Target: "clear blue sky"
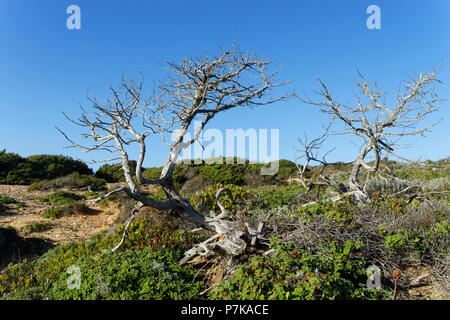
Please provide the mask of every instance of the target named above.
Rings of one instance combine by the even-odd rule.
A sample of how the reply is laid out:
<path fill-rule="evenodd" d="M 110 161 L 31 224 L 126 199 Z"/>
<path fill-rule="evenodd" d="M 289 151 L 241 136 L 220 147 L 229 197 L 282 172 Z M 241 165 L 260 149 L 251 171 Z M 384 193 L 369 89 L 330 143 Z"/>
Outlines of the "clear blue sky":
<path fill-rule="evenodd" d="M 279 78 L 292 80 L 299 93 L 302 89 L 309 93 L 318 88 L 316 79 L 321 78 L 342 102 L 352 102 L 352 80 L 356 65 L 366 77 L 387 89 L 396 90 L 400 81 L 413 72 L 429 72 L 440 63 L 444 64 L 439 77 L 445 84 L 437 89 L 441 96 L 449 99 L 450 71 L 450 0 L 416 1 L 407 0 L 283 1 L 225 0 L 220 1 L 204 0 L 175 1 L 63 0 L 0 0 L 0 148 L 26 156 L 34 154 L 62 154 L 87 160 L 101 158 L 101 154 L 81 154 L 75 150 L 62 148 L 68 144 L 54 127 L 58 126 L 75 135 L 79 132 L 64 119 L 62 110 L 74 115 L 79 115 L 78 102 L 84 103 L 87 88 L 96 96 L 105 97 L 109 83 L 117 83 L 123 73 L 133 78 L 141 71 L 145 74 L 147 88 L 151 88 L 153 80 L 163 79 L 165 72 L 160 66 L 166 59 L 177 61 L 205 50 L 214 53 L 218 45 L 229 46 L 237 33 L 240 47 L 272 58 L 275 64 L 284 66 Z M 220 115 L 208 126 L 224 130 L 228 128 L 280 128 L 280 158 L 292 159 L 297 139 L 305 131 L 312 136 L 319 135 L 326 117 L 313 107 L 292 101 L 253 110 L 233 110 Z M 449 110 L 447 101 L 437 117 L 443 117 L 444 121 L 424 138 L 405 140 L 412 145 L 399 153 L 409 157 L 435 160 L 449 156 Z M 357 149 L 348 139 L 330 140 L 337 148 L 329 160 L 352 160 Z M 81 7 L 81 30 L 67 30 L 66 25 L 66 9 L 71 3 Z M 381 30 L 370 30 L 366 27 L 367 7 L 376 3 L 381 9 Z M 162 165 L 167 150 L 157 143 L 151 149 L 146 166 Z"/>

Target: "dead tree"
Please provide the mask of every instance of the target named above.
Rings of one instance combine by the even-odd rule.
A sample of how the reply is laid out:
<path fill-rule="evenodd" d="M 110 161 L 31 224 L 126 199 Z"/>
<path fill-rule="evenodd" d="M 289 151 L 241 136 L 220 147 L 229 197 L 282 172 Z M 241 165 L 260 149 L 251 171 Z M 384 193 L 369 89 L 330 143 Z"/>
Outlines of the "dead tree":
<path fill-rule="evenodd" d="M 398 148 L 400 139 L 407 136 L 422 136 L 440 121 L 435 121 L 421 127 L 422 120 L 438 110 L 444 99 L 439 99 L 432 86 L 440 81 L 436 79 L 438 68 L 431 72 L 412 77 L 402 83 L 399 91 L 392 98 L 375 83 L 368 83 L 358 70 L 354 83 L 359 91 L 355 95 L 355 103 L 351 105 L 342 104 L 333 97 L 324 83 L 320 80 L 321 91 L 317 93 L 321 100 L 313 101 L 306 96 L 300 99 L 302 102 L 320 107 L 322 112 L 330 115 L 330 121 L 324 130 L 323 135 L 310 141 L 306 139 L 299 139 L 301 146 L 297 160 L 305 162 L 298 165 L 300 178 L 307 191 L 315 184 L 333 186 L 341 195 L 345 194 L 350 195 L 358 202 L 366 203 L 371 197 L 366 191 L 366 183 L 362 183 L 361 174 L 363 170 L 367 173 L 367 183 L 369 175 L 379 173 L 381 160 L 384 155 L 389 155 L 402 160 L 409 161 L 393 152 Z M 321 147 L 330 133 L 331 128 L 337 122 L 344 126 L 332 134 L 349 135 L 360 138 L 362 142 L 358 153 L 354 161 L 350 162 L 352 166 L 347 185 L 335 181 L 330 177 L 324 174 L 326 167 L 333 164 L 324 159 L 328 152 L 323 157 L 319 155 Z M 313 163 L 320 167 L 320 181 L 313 182 L 305 180 L 305 173 L 308 166 Z M 368 157 L 372 157 L 373 161 L 368 161 Z M 332 200 L 337 200 L 341 196 L 337 196 Z"/>
<path fill-rule="evenodd" d="M 238 107 L 253 107 L 266 105 L 285 100 L 292 96 L 291 92 L 275 96 L 273 92 L 273 88 L 287 86 L 289 82 L 278 82 L 274 79 L 278 71 L 270 72 L 271 61 L 249 53 L 242 52 L 234 43 L 229 50 L 221 51 L 215 58 L 203 55 L 193 58 L 186 58 L 180 63 L 168 63 L 169 78 L 157 84 L 155 90 L 147 97 L 143 91 L 143 81 L 127 81 L 124 77 L 118 89 L 111 87 L 111 98 L 104 100 L 89 97 L 91 113 L 82 107 L 82 114 L 80 120 L 73 120 L 66 115 L 69 120 L 87 130 L 82 136 L 93 139 L 93 145 L 83 146 L 73 140 L 60 130 L 65 137 L 71 142 L 71 146 L 86 152 L 97 150 L 105 150 L 120 156 L 109 160 L 120 159 L 127 185 L 104 195 L 97 200 L 105 198 L 114 193 L 124 192 L 144 206 L 149 206 L 163 210 L 173 210 L 199 227 L 215 232 L 214 236 L 187 252 L 184 263 L 199 255 L 210 255 L 220 251 L 233 255 L 241 254 L 249 243 L 255 243 L 255 238 L 261 234 L 261 230 L 245 230 L 234 221 L 233 215 L 224 208 L 219 216 L 210 216 L 195 209 L 188 200 L 181 195 L 174 185 L 173 178 L 174 167 L 181 151 L 195 142 L 206 124 L 219 113 Z M 147 138 L 151 135 L 160 135 L 170 149 L 159 179 L 146 179 L 142 173 L 142 165 L 147 154 L 148 142 Z M 162 186 L 168 201 L 158 201 L 143 194 L 140 187 L 149 184 Z M 130 171 L 130 159 L 126 147 L 137 145 L 140 151 L 134 174 Z M 195 130 L 194 136 L 188 139 L 186 134 L 195 121 L 201 123 Z M 171 142 L 166 142 L 166 137 L 169 133 L 174 137 Z M 201 210 L 207 213 L 211 210 Z M 134 175 L 138 183 L 133 180 Z"/>

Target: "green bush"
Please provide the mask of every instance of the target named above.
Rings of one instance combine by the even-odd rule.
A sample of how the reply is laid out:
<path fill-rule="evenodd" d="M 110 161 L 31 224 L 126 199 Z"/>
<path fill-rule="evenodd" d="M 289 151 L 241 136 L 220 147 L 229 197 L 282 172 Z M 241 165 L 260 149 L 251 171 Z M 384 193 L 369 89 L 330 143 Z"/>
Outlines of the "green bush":
<path fill-rule="evenodd" d="M 0 212 L 9 209 L 8 204 L 13 204 L 17 206 L 17 207 L 21 207 L 25 205 L 24 204 L 19 202 L 13 198 L 8 196 L 0 196 Z"/>
<path fill-rule="evenodd" d="M 64 213 L 64 209 L 62 208 L 55 207 L 51 207 L 49 208 L 48 208 L 44 211 L 43 216 L 45 218 L 53 220 L 62 217 Z"/>
<path fill-rule="evenodd" d="M 125 182 L 125 176 L 124 176 L 121 163 L 116 163 L 118 164 L 109 165 L 111 164 L 106 164 L 102 166 L 96 171 L 95 176 L 96 177 L 104 180 L 109 183 L 121 182 Z M 131 172 L 134 173 L 136 169 L 137 164 L 135 160 L 130 160 L 129 163 Z"/>
<path fill-rule="evenodd" d="M 35 155 L 23 158 L 15 154 L 7 153 L 4 150 L 0 152 L 0 183 L 5 184 L 19 184 L 23 185 L 28 184 L 42 180 L 47 180 L 68 175 L 74 172 L 81 174 L 90 175 L 92 174 L 92 170 L 83 162 L 68 157 L 56 155 Z"/>
<path fill-rule="evenodd" d="M 36 223 L 32 223 L 25 226 L 25 230 L 28 232 L 32 233 L 36 233 L 46 231 L 52 228 L 52 226 L 50 223 L 42 222 L 34 222 Z"/>
<path fill-rule="evenodd" d="M 250 196 L 250 192 L 247 188 L 235 185 L 231 185 L 215 184 L 206 189 L 202 190 L 198 195 L 193 195 L 190 199 L 191 204 L 198 209 L 201 202 L 201 195 L 204 199 L 204 205 L 208 208 L 215 211 L 219 212 L 220 208 L 218 207 L 217 202 L 215 197 L 216 193 L 219 189 L 224 187 L 230 189 L 234 200 L 237 202 L 241 202 L 248 201 Z M 232 202 L 227 193 L 222 193 L 220 200 L 222 204 L 225 208 L 232 208 Z"/>
<path fill-rule="evenodd" d="M 299 206 L 297 209 L 297 214 L 306 221 L 310 222 L 314 220 L 315 216 L 323 216 L 334 223 L 338 226 L 342 226 L 353 227 L 355 226 L 353 219 L 355 213 L 358 209 L 356 205 L 351 202 L 350 198 L 347 197 L 342 200 L 337 202 L 325 201 L 319 202 L 306 206 Z"/>
<path fill-rule="evenodd" d="M 444 167 L 439 170 L 422 169 L 413 167 L 409 167 L 411 168 L 405 168 L 399 171 L 394 174 L 398 177 L 402 179 L 418 179 L 427 181 L 435 179 L 442 177 L 448 177 L 450 174 L 450 170 L 448 167 Z"/>
<path fill-rule="evenodd" d="M 421 228 L 409 229 L 403 228 L 385 236 L 384 245 L 388 252 L 397 255 L 403 252 L 413 252 L 416 259 L 425 259 L 431 256 L 441 256 L 442 259 L 448 254 L 449 246 L 448 238 L 450 227 L 448 219 L 443 219 L 433 224 L 428 228 L 422 227 Z"/>
<path fill-rule="evenodd" d="M 322 251 L 315 252 L 292 245 L 282 245 L 274 240 L 271 245 L 276 251 L 269 255 L 255 256 L 246 264 L 238 268 L 232 277 L 221 283 L 210 293 L 209 297 L 213 299 L 228 299 L 235 300 L 246 299 L 250 300 L 261 299 L 289 300 L 370 299 L 391 299 L 390 293 L 384 290 L 368 289 L 366 285 L 367 277 L 365 261 L 358 256 L 361 243 L 349 241 L 343 246 L 331 241 L 325 242 Z"/>
<path fill-rule="evenodd" d="M 287 179 L 297 175 L 298 169 L 295 163 L 288 160 L 283 159 L 279 159 L 279 168 L 277 173 L 277 177 L 281 179 Z"/>
<path fill-rule="evenodd" d="M 156 179 L 160 177 L 162 170 L 161 166 L 156 168 L 147 168 L 143 169 L 142 174 L 144 178 L 149 179 Z"/>
<path fill-rule="evenodd" d="M 398 215 L 402 215 L 406 213 L 407 208 L 408 204 L 408 200 L 403 198 L 398 198 L 383 196 L 379 192 L 373 194 L 371 199 L 369 203 L 369 206 L 376 209 L 380 212 L 386 212 L 393 213 Z"/>
<path fill-rule="evenodd" d="M 50 250 L 36 260 L 10 266 L 5 272 L 0 275 L 0 295 L 7 294 L 6 299 L 164 299 L 189 299 L 198 298 L 198 294 L 204 289 L 201 281 L 195 278 L 198 272 L 190 265 L 179 266 L 179 260 L 183 257 L 183 253 L 195 243 L 205 239 L 189 232 L 184 232 L 176 230 L 180 221 L 158 225 L 151 225 L 149 220 L 144 219 L 132 223 L 129 228 L 126 240 L 118 251 L 111 253 L 110 249 L 118 243 L 122 236 L 123 226 L 117 229 L 113 236 L 107 236 L 103 233 L 84 243 L 72 243 L 60 246 Z M 81 288 L 69 290 L 67 286 L 67 281 L 70 275 L 66 271 L 72 264 L 79 267 L 81 271 Z"/>
<path fill-rule="evenodd" d="M 29 191 L 38 190 L 44 190 L 60 188 L 67 187 L 65 188 L 78 189 L 90 187 L 92 191 L 100 191 L 106 189 L 106 180 L 102 179 L 89 175 L 82 175 L 78 173 L 74 172 L 74 173 L 48 181 L 46 180 L 32 183 L 28 188 Z"/>
<path fill-rule="evenodd" d="M 198 242 L 203 238 L 194 233 L 178 231 L 177 228 L 181 222 L 181 220 L 176 220 L 170 223 L 164 223 L 157 225 L 152 225 L 149 219 L 144 218 L 144 219 L 131 224 L 127 232 L 127 236 L 124 243 L 123 247 L 128 248 L 137 249 L 150 248 L 150 250 L 169 249 L 187 249 L 192 247 L 194 243 Z M 123 230 L 123 226 L 118 228 L 117 233 L 121 234 Z"/>
<path fill-rule="evenodd" d="M 214 184 L 220 183 L 224 184 L 243 185 L 245 181 L 243 177 L 244 169 L 245 168 L 243 165 L 235 164 L 214 164 L 210 165 L 205 165 L 199 168 L 199 176 L 210 179 Z"/>
<path fill-rule="evenodd" d="M 14 204 L 19 203 L 14 198 L 7 196 L 0 196 L 0 204 L 6 205 L 9 204 Z"/>
<path fill-rule="evenodd" d="M 39 198 L 40 201 L 50 203 L 50 204 L 59 206 L 62 205 L 72 205 L 78 201 L 85 199 L 83 198 L 85 197 L 69 192 L 64 191 L 60 191 L 54 193 L 50 195 Z"/>
<path fill-rule="evenodd" d="M 203 288 L 203 283 L 195 279 L 196 271 L 191 266 L 181 267 L 178 262 L 182 257 L 182 251 L 161 250 L 153 253 L 148 247 L 144 249 L 136 252 L 128 249 L 115 254 L 105 253 L 95 258 L 79 259 L 74 263 L 80 268 L 81 274 L 80 288 L 69 289 L 67 285 L 68 273 L 62 273 L 48 292 L 48 298 L 60 300 L 65 299 L 118 299 L 122 300 L 153 299 L 196 299 Z"/>
<path fill-rule="evenodd" d="M 304 193 L 305 189 L 301 185 L 295 185 L 284 186 L 270 186 L 256 189 L 259 191 L 261 190 L 261 198 L 265 199 L 264 204 L 270 208 L 274 208 L 286 205 L 298 204 L 299 200 L 299 194 Z"/>
<path fill-rule="evenodd" d="M 75 194 L 70 192 L 60 191 L 54 193 L 50 195 L 39 198 L 40 201 L 50 204 L 52 207 L 46 209 L 43 214 L 45 218 L 52 219 L 57 219 L 63 216 L 63 215 L 72 214 L 75 212 L 80 212 L 88 208 L 84 203 L 79 202 L 85 199 L 85 196 Z"/>

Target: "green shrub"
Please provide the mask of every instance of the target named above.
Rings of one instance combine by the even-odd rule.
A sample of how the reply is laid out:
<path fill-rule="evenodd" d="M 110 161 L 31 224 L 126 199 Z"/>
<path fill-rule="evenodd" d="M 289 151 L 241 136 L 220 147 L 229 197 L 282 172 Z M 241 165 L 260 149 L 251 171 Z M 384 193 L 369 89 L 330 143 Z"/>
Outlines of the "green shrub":
<path fill-rule="evenodd" d="M 124 243 L 123 247 L 128 248 L 137 249 L 150 248 L 150 250 L 169 249 L 186 249 L 191 248 L 193 244 L 201 240 L 203 238 L 194 233 L 178 231 L 177 228 L 181 222 L 181 220 L 176 220 L 170 223 L 162 223 L 158 225 L 152 225 L 149 219 L 145 218 L 137 222 L 131 224 L 127 232 L 127 236 Z M 123 230 L 123 226 L 118 228 L 117 232 L 121 234 Z"/>
<path fill-rule="evenodd" d="M 91 258 L 74 262 L 81 270 L 81 289 L 69 289 L 67 285 L 68 274 L 62 273 L 48 293 L 49 299 L 118 299 L 122 300 L 129 299 L 192 299 L 197 297 L 203 287 L 202 283 L 194 279 L 196 272 L 191 266 L 181 267 L 178 262 L 182 257 L 182 252 L 176 251 L 163 250 L 153 253 L 148 247 L 141 251 L 124 250 L 115 254 L 109 253 L 104 253 L 96 259 Z"/>
<path fill-rule="evenodd" d="M 271 243 L 276 252 L 269 255 L 255 256 L 246 264 L 238 268 L 232 277 L 221 283 L 210 293 L 209 297 L 213 299 L 229 299 L 234 300 L 246 299 L 250 300 L 259 299 L 293 300 L 354 299 L 386 299 L 391 298 L 389 292 L 383 290 L 369 289 L 366 286 L 367 277 L 365 261 L 358 256 L 360 243 L 349 241 L 344 245 L 340 245 L 335 242 L 329 241 L 324 243 L 324 247 L 321 251 L 315 252 L 292 245 L 282 245 L 276 242 Z"/>
<path fill-rule="evenodd" d="M 261 198 L 265 199 L 264 204 L 270 208 L 274 208 L 286 205 L 290 205 L 297 204 L 299 199 L 299 195 L 305 191 L 302 185 L 295 185 L 283 186 L 281 187 L 277 186 L 273 186 L 262 188 L 258 188 L 257 191 L 261 190 Z"/>
<path fill-rule="evenodd" d="M 28 187 L 28 191 L 39 190 L 44 190 L 60 188 L 67 187 L 65 188 L 78 189 L 90 187 L 92 191 L 100 191 L 106 189 L 106 181 L 102 179 L 89 175 L 81 175 L 75 172 L 66 176 L 47 181 L 41 181 L 33 183 Z"/>
<path fill-rule="evenodd" d="M 4 183 L 4 181 L 7 177 L 8 173 L 16 168 L 21 164 L 25 162 L 25 159 L 24 159 L 18 155 L 13 153 L 6 153 L 6 150 L 2 150 L 1 152 L 0 150 L 0 183 Z"/>
<path fill-rule="evenodd" d="M 39 198 L 40 201 L 50 203 L 50 204 L 59 206 L 64 205 L 72 205 L 78 201 L 85 199 L 83 198 L 85 197 L 69 192 L 63 191 L 59 191 L 50 195 Z"/>
<path fill-rule="evenodd" d="M 51 220 L 57 219 L 63 216 L 64 210 L 63 208 L 54 207 L 50 207 L 45 210 L 43 214 L 43 217 L 49 219 L 53 219 Z"/>
<path fill-rule="evenodd" d="M 156 179 L 160 177 L 162 169 L 161 167 L 157 168 L 147 168 L 143 169 L 142 174 L 144 178 L 149 179 Z"/>
<path fill-rule="evenodd" d="M 449 247 L 448 236 L 450 228 L 448 219 L 444 219 L 435 223 L 428 228 L 423 227 L 415 229 L 409 229 L 403 228 L 394 232 L 394 233 L 386 235 L 384 244 L 388 252 L 396 255 L 406 251 L 414 253 L 414 258 L 419 259 L 426 258 L 432 256 L 441 256 L 441 258 L 445 257 L 448 253 Z"/>
<path fill-rule="evenodd" d="M 14 204 L 18 203 L 18 201 L 11 197 L 7 196 L 0 196 L 0 204 L 6 205 L 9 204 Z"/>
<path fill-rule="evenodd" d="M 298 169 L 295 163 L 288 160 L 283 159 L 279 159 L 279 168 L 277 174 L 278 178 L 283 179 L 287 179 L 297 175 Z"/>
<path fill-rule="evenodd" d="M 63 191 L 59 191 L 47 196 L 39 198 L 40 201 L 47 203 L 53 206 L 44 211 L 44 217 L 51 219 L 56 219 L 68 214 L 72 214 L 78 212 L 84 212 L 90 209 L 83 203 L 80 201 L 86 198 L 83 196 L 68 192 Z"/>
<path fill-rule="evenodd" d="M 315 216 L 323 216 L 327 219 L 333 222 L 337 225 L 350 227 L 354 227 L 355 225 L 353 220 L 353 216 L 357 209 L 357 207 L 351 202 L 350 198 L 347 197 L 342 200 L 337 202 L 325 201 L 319 202 L 306 206 L 301 206 L 297 208 L 297 214 L 306 221 L 310 222 L 314 220 Z"/>
<path fill-rule="evenodd" d="M 215 211 L 221 211 L 217 203 L 215 196 L 218 190 L 224 187 L 230 189 L 234 200 L 237 202 L 241 202 L 248 201 L 250 196 L 250 192 L 247 188 L 235 185 L 231 185 L 215 184 L 206 189 L 202 190 L 198 195 L 193 195 L 190 199 L 191 204 L 198 209 L 201 202 L 201 195 L 204 199 L 204 205 L 208 208 Z M 232 208 L 232 202 L 226 193 L 222 193 L 220 201 L 225 208 Z"/>
<path fill-rule="evenodd" d="M 183 256 L 183 252 L 195 242 L 205 240 L 196 235 L 188 232 L 177 231 L 179 220 L 170 224 L 152 225 L 148 220 L 144 219 L 131 223 L 126 240 L 118 251 L 112 254 L 109 250 L 118 243 L 122 235 L 123 227 L 118 228 L 112 236 L 105 236 L 105 233 L 94 237 L 88 242 L 63 245 L 50 250 L 36 260 L 16 265 L 11 265 L 0 277 L 0 295 L 7 293 L 6 299 L 26 298 L 31 299 L 190 299 L 197 298 L 199 293 L 204 289 L 201 281 L 195 278 L 198 273 L 192 266 L 180 266 L 179 261 Z M 81 288 L 69 290 L 67 286 L 68 275 L 67 270 L 70 265 L 77 265 L 81 271 Z"/>
<path fill-rule="evenodd" d="M 438 170 L 422 169 L 415 167 L 411 167 L 409 168 L 405 168 L 399 171 L 394 174 L 398 177 L 402 179 L 418 179 L 427 181 L 435 179 L 442 177 L 448 177 L 450 173 L 450 169 L 447 167 L 443 167 L 442 169 Z"/>
<path fill-rule="evenodd" d="M 0 152 L 0 183 L 5 184 L 28 184 L 42 180 L 48 180 L 67 175 L 71 173 L 76 172 L 80 174 L 91 175 L 92 171 L 85 163 L 68 157 L 56 155 L 35 155 L 24 158 L 14 154 L 8 153 L 4 150 Z"/>
<path fill-rule="evenodd" d="M 194 194 L 198 191 L 200 191 L 206 188 L 212 184 L 210 179 L 198 176 L 195 177 L 189 180 L 184 183 L 182 188 L 181 188 L 180 192 L 184 194 Z"/>
<path fill-rule="evenodd" d="M 401 215 L 405 214 L 407 209 L 408 203 L 407 199 L 401 198 L 396 198 L 384 196 L 378 192 L 373 194 L 371 201 L 369 202 L 369 206 L 382 212 L 387 212 L 396 214 Z"/>
<path fill-rule="evenodd" d="M 118 164 L 106 164 L 102 166 L 96 171 L 95 176 L 96 177 L 104 180 L 109 183 L 121 182 L 125 182 L 125 176 L 124 176 L 121 163 L 116 163 Z M 136 169 L 136 164 L 137 164 L 135 160 L 130 160 L 129 163 L 131 172 L 134 173 Z"/>
<path fill-rule="evenodd" d="M 204 165 L 200 167 L 199 171 L 199 175 L 204 178 L 211 179 L 212 183 L 217 184 L 219 183 L 224 184 L 243 185 L 245 182 L 244 178 L 243 178 L 245 166 L 238 164 L 213 164 L 211 165 Z"/>
<path fill-rule="evenodd" d="M 50 223 L 42 222 L 34 222 L 36 223 L 32 223 L 25 226 L 26 231 L 32 233 L 36 233 L 46 231 L 52 228 L 52 226 Z"/>

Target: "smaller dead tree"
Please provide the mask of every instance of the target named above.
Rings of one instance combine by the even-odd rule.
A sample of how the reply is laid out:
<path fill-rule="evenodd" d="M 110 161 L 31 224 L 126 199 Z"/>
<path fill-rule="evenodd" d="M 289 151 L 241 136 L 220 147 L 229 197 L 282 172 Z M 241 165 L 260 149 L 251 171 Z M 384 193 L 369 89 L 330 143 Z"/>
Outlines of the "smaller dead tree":
<path fill-rule="evenodd" d="M 399 139 L 409 136 L 422 136 L 440 121 L 433 121 L 427 125 L 421 126 L 422 121 L 437 111 L 444 100 L 439 98 L 434 89 L 433 85 L 440 82 L 436 77 L 438 68 L 429 73 L 421 73 L 415 77 L 411 77 L 401 84 L 400 90 L 392 98 L 375 83 L 369 83 L 358 70 L 354 83 L 359 91 L 355 95 L 355 103 L 351 105 L 343 104 L 333 97 L 325 84 L 320 80 L 321 91 L 316 93 L 321 99 L 313 102 L 305 93 L 305 98 L 300 98 L 301 102 L 320 107 L 322 112 L 330 115 L 330 122 L 324 129 L 323 135 L 310 141 L 306 138 L 298 140 L 302 146 L 298 151 L 297 162 L 304 161 L 304 164 L 298 164 L 300 178 L 305 188 L 309 191 L 313 185 L 332 186 L 339 192 L 340 196 L 335 197 L 331 200 L 338 200 L 343 195 L 350 195 L 356 202 L 365 203 L 370 199 L 366 187 L 369 176 L 379 174 L 383 156 L 389 155 L 401 160 L 410 161 L 394 152 L 399 146 Z M 327 162 L 326 157 L 332 150 L 320 157 L 320 149 L 331 132 L 331 127 L 337 122 L 344 127 L 332 133 L 339 135 L 348 135 L 360 138 L 361 142 L 359 152 L 354 161 L 347 163 L 352 165 L 347 185 L 337 182 L 325 174 L 325 168 L 336 163 Z M 320 181 L 307 181 L 305 174 L 307 169 L 312 163 L 319 166 Z M 362 171 L 367 174 L 364 184 L 361 175 Z M 367 161 L 371 157 L 373 161 Z"/>
<path fill-rule="evenodd" d="M 257 107 L 285 100 L 292 96 L 291 92 L 274 96 L 273 88 L 286 86 L 290 82 L 278 82 L 275 78 L 277 72 L 270 72 L 271 61 L 249 53 L 242 52 L 234 43 L 229 50 L 221 51 L 218 56 L 212 57 L 202 55 L 192 58 L 186 58 L 180 63 L 168 63 L 169 78 L 159 83 L 151 94 L 146 95 L 143 89 L 143 81 L 128 81 L 124 78 L 118 88 L 110 87 L 111 97 L 107 99 L 88 98 L 91 104 L 89 111 L 83 107 L 80 119 L 76 121 L 66 116 L 73 123 L 85 129 L 84 138 L 91 138 L 93 143 L 88 146 L 81 145 L 70 138 L 61 130 L 62 134 L 71 142 L 71 146 L 85 152 L 104 150 L 118 156 L 106 160 L 120 159 L 127 185 L 107 193 L 97 200 L 103 199 L 114 193 L 125 192 L 143 206 L 149 206 L 163 210 L 173 210 L 199 227 L 215 232 L 215 235 L 187 252 L 182 262 L 188 262 L 198 255 L 209 256 L 220 251 L 232 256 L 241 254 L 249 244 L 254 246 L 264 227 L 264 222 L 255 230 L 243 229 L 230 212 L 220 205 L 221 211 L 219 215 L 210 214 L 212 211 L 202 206 L 201 210 L 196 210 L 188 200 L 181 195 L 175 186 L 173 179 L 174 168 L 181 151 L 195 142 L 199 137 L 204 127 L 218 114 L 238 107 Z M 143 176 L 143 164 L 148 152 L 148 136 L 160 135 L 166 145 L 170 148 L 160 176 L 156 179 L 148 179 Z M 144 194 L 140 188 L 145 185 L 159 185 L 167 196 L 167 201 L 158 201 Z M 129 147 L 135 145 L 139 151 L 135 172 L 131 171 Z M 191 139 L 186 135 L 195 122 L 200 123 Z M 172 134 L 172 141 L 166 142 L 168 134 Z"/>

